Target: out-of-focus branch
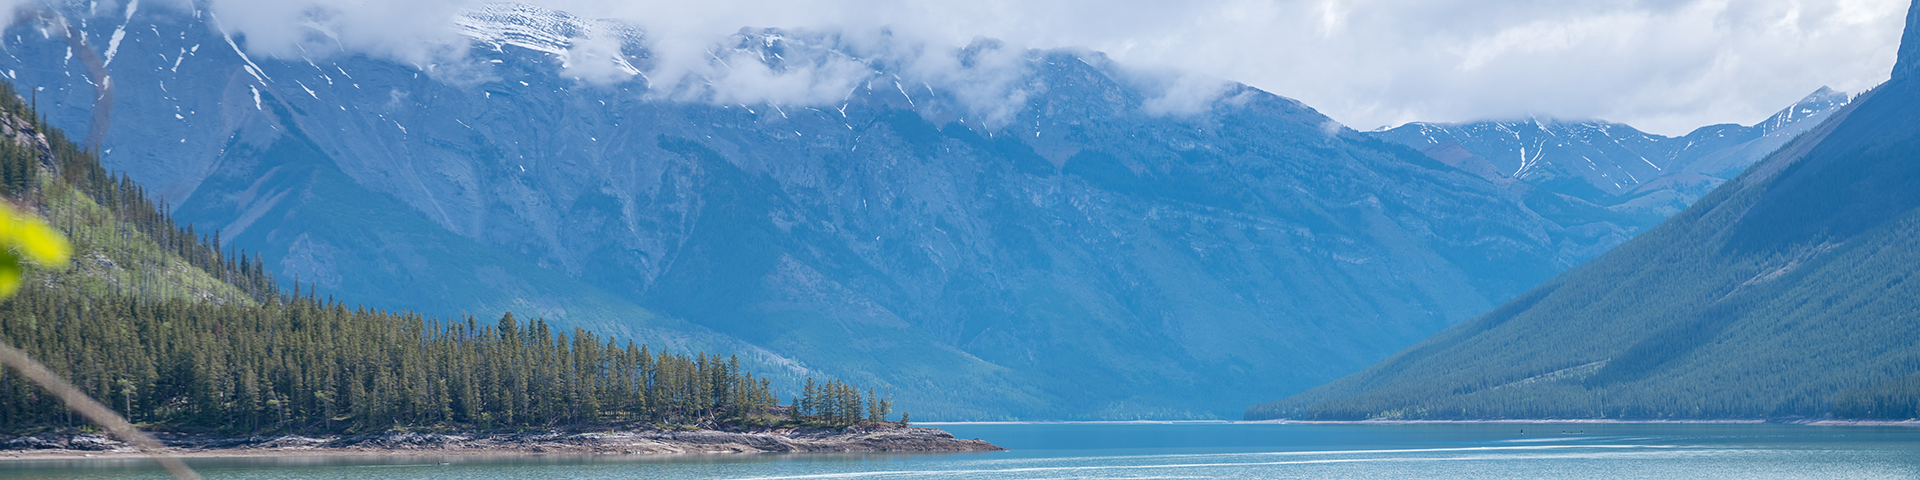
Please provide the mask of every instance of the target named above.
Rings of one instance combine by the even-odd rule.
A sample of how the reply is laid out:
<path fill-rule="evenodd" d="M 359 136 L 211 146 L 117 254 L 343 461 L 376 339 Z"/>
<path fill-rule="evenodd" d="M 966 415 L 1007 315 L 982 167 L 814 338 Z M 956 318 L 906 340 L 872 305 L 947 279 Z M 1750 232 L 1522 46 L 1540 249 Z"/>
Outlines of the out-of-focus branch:
<path fill-rule="evenodd" d="M 96 424 L 106 428 L 116 437 L 132 444 L 149 455 L 171 474 L 182 480 L 201 480 L 200 476 L 178 459 L 167 455 L 165 446 L 154 438 L 136 428 L 120 416 L 21 351 L 0 340 L 0 362 L 14 369 L 52 393 L 72 409 Z"/>

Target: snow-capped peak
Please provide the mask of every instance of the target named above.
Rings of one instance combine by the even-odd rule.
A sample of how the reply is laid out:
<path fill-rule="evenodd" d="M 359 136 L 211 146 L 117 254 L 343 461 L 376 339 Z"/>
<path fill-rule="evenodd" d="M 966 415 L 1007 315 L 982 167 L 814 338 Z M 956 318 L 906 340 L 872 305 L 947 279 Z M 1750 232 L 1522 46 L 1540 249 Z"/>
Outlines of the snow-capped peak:
<path fill-rule="evenodd" d="M 490 45 L 497 50 L 507 45 L 511 45 L 551 54 L 564 55 L 572 45 L 574 39 L 584 35 L 589 30 L 588 20 L 566 13 L 526 4 L 510 3 L 496 3 L 463 12 L 455 19 L 455 23 L 462 33 L 480 43 Z"/>
<path fill-rule="evenodd" d="M 1825 113 L 1845 105 L 1850 101 L 1850 96 L 1844 92 L 1839 92 L 1823 86 L 1795 104 L 1784 109 L 1756 126 L 1766 133 L 1777 131 L 1813 117 L 1820 116 Z"/>

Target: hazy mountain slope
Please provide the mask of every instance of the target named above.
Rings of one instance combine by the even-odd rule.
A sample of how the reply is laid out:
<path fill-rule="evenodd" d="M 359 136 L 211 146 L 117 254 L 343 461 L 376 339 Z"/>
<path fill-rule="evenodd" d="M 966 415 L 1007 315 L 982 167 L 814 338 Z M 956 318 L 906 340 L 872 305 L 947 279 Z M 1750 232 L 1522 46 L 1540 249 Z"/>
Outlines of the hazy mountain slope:
<path fill-rule="evenodd" d="M 265 258 L 292 281 L 306 282 L 347 299 L 385 308 L 434 309 L 490 316 L 508 310 L 548 318 L 676 351 L 715 351 L 741 355 L 753 368 L 781 375 L 782 388 L 797 388 L 794 377 L 816 375 L 811 357 L 796 359 L 797 350 L 774 351 L 755 345 L 763 338 L 732 335 L 674 317 L 658 315 L 630 300 L 527 260 L 531 257 L 453 233 L 385 192 L 372 191 L 342 171 L 342 164 L 315 144 L 307 132 L 330 127 L 294 112 L 300 106 L 283 103 L 284 98 L 267 94 L 256 104 L 249 98 L 224 119 L 233 127 L 229 142 L 186 201 L 180 202 L 178 216 L 219 227 L 231 244 L 267 245 Z M 929 412 L 982 415 L 986 412 L 950 394 L 970 391 L 1000 399 L 1003 405 L 1030 405 L 1037 402 L 999 376 L 1002 369 L 957 352 L 920 352 L 917 363 L 889 365 L 870 358 L 862 364 L 884 374 L 895 365 L 924 376 L 936 371 L 945 381 L 938 390 L 914 391 L 908 405 Z M 532 230 L 507 225 L 508 230 L 488 233 L 517 239 Z M 575 219 L 595 228 L 601 219 Z"/>
<path fill-rule="evenodd" d="M 297 124 L 271 124 L 272 117 L 244 118 L 207 178 L 199 180 L 201 194 L 181 203 L 173 214 L 186 219 L 230 219 L 213 224 L 231 245 L 286 245 L 268 250 L 264 258 L 286 276 L 283 280 L 383 308 L 434 308 L 491 317 L 495 312 L 515 311 L 525 318 L 565 318 L 570 323 L 676 351 L 711 350 L 738 353 L 756 367 L 798 376 L 809 373 L 804 365 L 676 318 L 664 317 L 571 278 L 446 230 L 388 195 L 366 189 L 341 172 L 334 160 L 316 147 Z M 268 97 L 259 111 L 284 111 L 285 106 Z M 791 378 L 781 378 L 783 387 L 796 385 Z"/>
<path fill-rule="evenodd" d="M 125 32 L 110 66 L 117 91 L 105 161 L 157 186 L 188 221 L 225 231 L 289 277 L 318 281 L 346 299 L 434 311 L 520 309 L 609 332 L 684 337 L 742 351 L 892 391 L 917 418 L 1108 418 L 1220 416 L 1356 369 L 1499 302 L 1623 240 L 1606 209 L 1520 192 L 1342 127 L 1298 102 L 1234 84 L 1191 111 L 1167 111 L 1162 78 L 1127 70 L 1090 51 L 1006 51 L 982 41 L 964 55 L 1011 57 L 1023 100 L 998 116 L 970 111 L 965 90 L 899 79 L 911 73 L 827 33 L 747 30 L 729 50 L 775 70 L 812 58 L 854 58 L 871 70 L 834 106 L 650 99 L 644 79 L 602 85 L 568 78 L 561 53 L 589 21 L 537 8 L 496 5 L 461 20 L 475 41 L 470 64 L 414 66 L 349 54 L 287 60 L 243 55 L 245 39 L 229 40 L 192 13 L 149 5 L 120 25 L 123 11 L 93 18 L 94 38 Z M 84 71 L 65 57 L 65 42 L 24 25 L 9 30 L 7 68 L 38 92 L 56 124 L 84 126 L 94 96 Z M 643 67 L 651 56 L 628 34 L 621 61 Z"/>
<path fill-rule="evenodd" d="M 1487 121 L 1458 124 L 1413 123 L 1367 134 L 1414 148 L 1442 161 L 1493 179 L 1517 179 L 1539 188 L 1596 204 L 1640 220 L 1630 226 L 1642 230 L 1685 208 L 1714 188 L 1820 122 L 1849 101 L 1847 94 L 1822 88 L 1752 127 L 1729 124 L 1705 126 L 1677 138 L 1637 131 L 1631 126 L 1600 121 L 1573 121 L 1550 119 L 1531 119 L 1520 121 Z"/>
<path fill-rule="evenodd" d="M 1920 81 L 1909 68 L 1916 60 L 1911 33 L 1920 28 L 1919 8 L 1909 15 L 1908 37 L 1893 80 L 1865 94 L 1823 123 L 1661 226 L 1487 314 L 1451 328 L 1364 371 L 1285 400 L 1248 409 L 1248 418 L 1699 418 L 1809 416 L 1914 418 L 1920 383 L 1920 289 L 1906 278 L 1920 268 L 1920 163 Z"/>

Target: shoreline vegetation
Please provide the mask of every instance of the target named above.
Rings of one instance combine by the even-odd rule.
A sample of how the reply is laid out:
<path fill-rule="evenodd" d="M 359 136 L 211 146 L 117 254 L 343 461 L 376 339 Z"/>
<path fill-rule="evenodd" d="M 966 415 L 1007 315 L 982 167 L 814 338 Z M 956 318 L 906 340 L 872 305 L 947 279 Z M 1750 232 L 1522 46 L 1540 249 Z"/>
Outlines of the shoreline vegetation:
<path fill-rule="evenodd" d="M 697 430 L 626 430 L 490 432 L 416 432 L 396 431 L 355 435 L 266 435 L 242 436 L 156 432 L 152 435 L 167 445 L 169 456 L 185 458 L 360 456 L 639 455 L 645 456 L 780 453 L 949 453 L 1001 451 L 1005 449 L 979 439 L 959 439 L 940 429 L 902 426 L 890 423 L 858 425 L 841 429 L 806 427 L 768 428 L 743 431 Z M 0 435 L 0 462 L 33 460 L 143 458 L 149 457 L 131 445 L 102 434 L 70 430 L 23 436 Z"/>

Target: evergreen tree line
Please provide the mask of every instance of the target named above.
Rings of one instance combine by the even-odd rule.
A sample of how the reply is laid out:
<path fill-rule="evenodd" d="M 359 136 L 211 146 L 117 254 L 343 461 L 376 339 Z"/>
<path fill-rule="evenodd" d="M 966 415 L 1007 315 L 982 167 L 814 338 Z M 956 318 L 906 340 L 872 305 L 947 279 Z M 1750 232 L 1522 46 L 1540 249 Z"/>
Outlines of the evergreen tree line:
<path fill-rule="evenodd" d="M 834 380 L 819 385 L 810 377 L 806 382 L 801 395 L 793 400 L 789 412 L 790 418 L 795 421 L 823 423 L 835 425 L 846 425 L 870 422 L 886 422 L 891 414 L 892 402 L 890 398 L 881 398 L 870 388 L 863 399 L 860 389 L 847 383 Z"/>
<path fill-rule="evenodd" d="M 742 370 L 736 358 L 650 352 L 647 346 L 619 343 L 581 329 L 555 333 L 545 321 L 519 322 L 510 313 L 489 325 L 472 318 L 449 322 L 298 297 L 255 305 L 184 300 L 146 301 L 128 297 L 88 298 L 32 283 L 14 299 L 0 304 L 0 336 L 135 421 L 166 429 L 213 429 L 232 432 L 361 432 L 404 426 L 507 428 L 638 422 L 683 425 L 767 424 L 780 419 L 770 382 Z M 12 372 L 0 375 L 0 430 L 78 426 L 61 403 Z M 838 395 L 853 387 L 832 381 Z"/>
<path fill-rule="evenodd" d="M 1914 374 L 1874 384 L 1866 387 L 1843 392 L 1835 398 L 1833 408 L 1835 416 L 1846 418 L 1872 419 L 1877 418 L 1906 419 L 1920 419 L 1920 374 Z"/>

